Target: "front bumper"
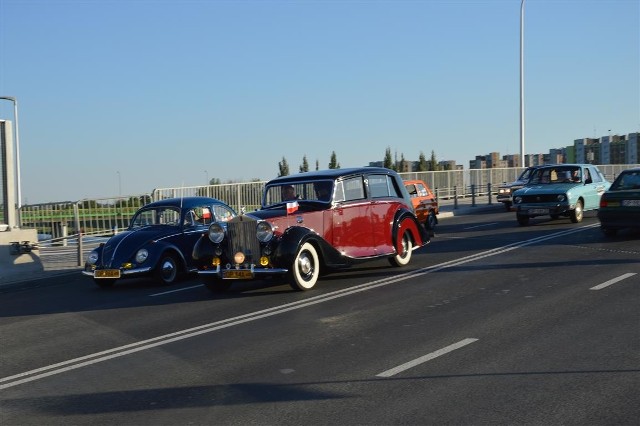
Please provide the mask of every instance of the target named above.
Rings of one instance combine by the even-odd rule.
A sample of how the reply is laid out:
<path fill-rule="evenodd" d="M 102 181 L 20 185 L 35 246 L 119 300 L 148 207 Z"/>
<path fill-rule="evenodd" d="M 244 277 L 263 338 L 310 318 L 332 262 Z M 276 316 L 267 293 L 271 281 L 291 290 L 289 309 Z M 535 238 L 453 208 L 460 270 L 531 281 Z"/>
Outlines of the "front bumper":
<path fill-rule="evenodd" d="M 221 268 L 219 264 L 215 269 L 198 270 L 198 275 L 217 278 L 223 280 L 248 280 L 275 275 L 283 275 L 290 271 L 285 268 L 270 268 L 256 267 L 253 265 L 249 268 Z"/>
<path fill-rule="evenodd" d="M 145 275 L 150 273 L 152 269 L 151 267 L 143 267 L 145 268 L 128 269 L 124 269 L 120 268 L 120 273 L 121 277 L 134 277 L 140 275 Z M 84 275 L 95 278 L 95 274 L 95 269 L 88 270 L 90 269 L 84 268 L 86 269 L 80 272 Z M 102 278 L 96 278 L 97 279 L 104 279 Z"/>
<path fill-rule="evenodd" d="M 545 203 L 543 204 L 520 204 L 516 205 L 516 211 L 518 215 L 531 217 L 549 215 L 553 216 L 566 214 L 575 209 L 575 203 L 574 205 L 563 203 Z"/>

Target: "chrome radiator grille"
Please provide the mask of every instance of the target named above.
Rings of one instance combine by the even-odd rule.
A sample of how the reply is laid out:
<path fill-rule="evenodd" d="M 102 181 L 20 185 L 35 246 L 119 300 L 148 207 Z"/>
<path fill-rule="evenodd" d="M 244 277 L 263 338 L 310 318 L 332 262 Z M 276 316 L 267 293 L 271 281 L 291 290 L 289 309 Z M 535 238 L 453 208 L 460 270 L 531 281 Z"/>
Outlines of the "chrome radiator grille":
<path fill-rule="evenodd" d="M 256 228 L 257 222 L 254 220 L 248 220 L 239 221 L 231 221 L 227 223 L 227 243 L 226 254 L 229 259 L 233 259 L 235 253 L 239 251 L 243 252 L 246 258 L 246 262 L 253 263 L 257 263 L 260 256 L 260 245 L 256 236 Z"/>

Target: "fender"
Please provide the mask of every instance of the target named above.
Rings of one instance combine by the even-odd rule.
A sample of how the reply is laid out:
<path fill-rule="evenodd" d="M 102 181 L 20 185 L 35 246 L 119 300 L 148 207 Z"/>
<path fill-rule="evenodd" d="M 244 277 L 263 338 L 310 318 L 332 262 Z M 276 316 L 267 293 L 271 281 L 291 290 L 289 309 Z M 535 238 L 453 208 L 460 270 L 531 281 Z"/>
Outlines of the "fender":
<path fill-rule="evenodd" d="M 407 230 L 411 233 L 415 248 L 427 245 L 430 241 L 426 228 L 419 223 L 413 213 L 406 209 L 399 209 L 396 213 L 394 220 L 392 231 L 392 241 L 398 253 L 398 244 L 400 244 L 399 238 L 402 234 L 402 231 Z"/>
<path fill-rule="evenodd" d="M 350 264 L 349 259 L 345 257 L 326 241 L 316 233 L 308 228 L 298 226 L 294 226 L 287 229 L 283 234 L 280 240 L 272 258 L 275 265 L 282 267 L 289 268 L 294 260 L 300 246 L 306 242 L 311 241 L 319 251 L 322 263 L 329 267 L 346 266 Z"/>
<path fill-rule="evenodd" d="M 167 251 L 171 251 L 176 254 L 178 258 L 182 263 L 182 267 L 186 267 L 187 263 L 186 260 L 180 250 L 173 244 L 169 244 L 162 242 L 155 241 L 154 244 L 159 245 L 163 248 L 161 250 L 157 250 L 149 251 L 150 253 L 153 252 L 153 256 L 146 260 L 151 262 L 148 262 L 156 267 L 160 259 Z"/>

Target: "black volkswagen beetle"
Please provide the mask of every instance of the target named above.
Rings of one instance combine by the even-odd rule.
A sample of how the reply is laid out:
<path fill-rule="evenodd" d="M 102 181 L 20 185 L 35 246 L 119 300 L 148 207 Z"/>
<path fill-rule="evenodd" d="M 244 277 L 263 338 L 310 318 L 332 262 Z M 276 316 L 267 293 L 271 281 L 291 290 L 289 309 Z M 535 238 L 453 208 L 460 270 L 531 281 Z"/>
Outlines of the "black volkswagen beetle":
<path fill-rule="evenodd" d="M 182 274 L 196 272 L 191 255 L 194 245 L 211 223 L 223 223 L 236 216 L 236 212 L 230 207 L 217 199 L 205 197 L 187 197 L 161 200 L 145 205 L 136 212 L 126 230 L 115 235 L 88 254 L 82 273 L 93 278 L 94 282 L 101 287 L 110 287 L 120 278 L 150 276 L 165 284 L 172 284 Z"/>

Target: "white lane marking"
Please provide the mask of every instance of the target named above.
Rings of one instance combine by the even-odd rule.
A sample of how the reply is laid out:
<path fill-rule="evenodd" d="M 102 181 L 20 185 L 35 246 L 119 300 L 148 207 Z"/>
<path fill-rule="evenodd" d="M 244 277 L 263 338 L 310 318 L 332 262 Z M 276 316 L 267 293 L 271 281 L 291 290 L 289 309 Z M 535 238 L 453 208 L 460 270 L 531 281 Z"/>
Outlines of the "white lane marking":
<path fill-rule="evenodd" d="M 497 222 L 493 222 L 495 223 L 490 223 L 479 225 L 463 228 L 465 230 L 475 229 L 478 228 L 495 225 L 499 223 Z"/>
<path fill-rule="evenodd" d="M 151 297 L 159 296 L 177 292 L 191 289 L 201 287 L 204 285 L 201 284 L 197 285 L 188 287 L 184 287 L 182 288 L 154 294 L 148 295 Z"/>
<path fill-rule="evenodd" d="M 545 241 L 599 226 L 599 224 L 593 224 L 527 240 L 513 243 L 500 247 L 436 265 L 404 273 L 322 295 L 310 297 L 306 299 L 207 324 L 106 350 L 6 377 L 0 379 L 0 390 L 93 364 L 148 349 L 211 332 L 303 308 L 380 287 L 467 263 Z"/>
<path fill-rule="evenodd" d="M 637 275 L 636 273 L 626 273 L 616 278 L 612 279 L 600 284 L 589 289 L 591 290 L 600 290 L 623 280 L 631 277 Z"/>
<path fill-rule="evenodd" d="M 383 372 L 376 375 L 376 377 L 391 377 L 399 373 L 431 360 L 477 341 L 479 339 L 473 338 L 467 338 L 458 342 L 433 352 Z"/>

